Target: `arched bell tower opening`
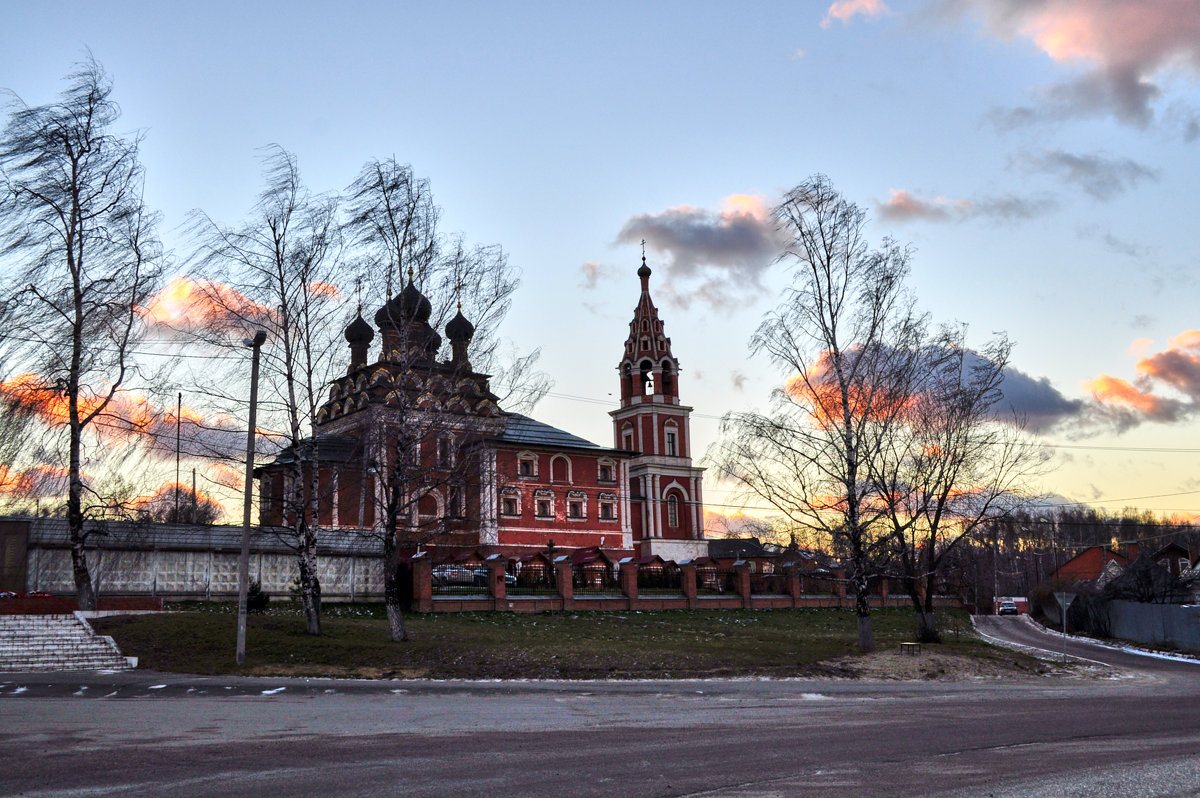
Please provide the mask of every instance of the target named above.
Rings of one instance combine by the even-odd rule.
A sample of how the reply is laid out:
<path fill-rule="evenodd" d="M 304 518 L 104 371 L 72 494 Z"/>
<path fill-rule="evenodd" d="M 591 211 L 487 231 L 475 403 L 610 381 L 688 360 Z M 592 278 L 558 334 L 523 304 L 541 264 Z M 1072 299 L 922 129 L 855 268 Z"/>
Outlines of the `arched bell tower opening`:
<path fill-rule="evenodd" d="M 641 291 L 618 367 L 621 395 L 620 409 L 613 411 L 615 447 L 638 453 L 629 462 L 629 486 L 634 547 L 642 557 L 656 555 L 676 562 L 707 556 L 707 541 L 703 538 L 702 469 L 693 466 L 690 439 L 690 407 L 682 405 L 679 398 L 679 365 L 650 294 L 649 280 L 652 273 L 643 256 L 638 273 Z"/>

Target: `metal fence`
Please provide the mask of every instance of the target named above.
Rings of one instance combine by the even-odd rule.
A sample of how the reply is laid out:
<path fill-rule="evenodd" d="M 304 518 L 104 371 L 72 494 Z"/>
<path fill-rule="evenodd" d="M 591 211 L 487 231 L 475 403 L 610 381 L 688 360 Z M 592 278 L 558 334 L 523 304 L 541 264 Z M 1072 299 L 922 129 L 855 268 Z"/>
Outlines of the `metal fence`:
<path fill-rule="evenodd" d="M 431 577 L 431 593 L 436 596 L 460 595 L 488 595 L 488 569 L 481 564 L 447 564 L 433 567 Z"/>
<path fill-rule="evenodd" d="M 526 595 L 557 595 L 557 588 L 553 568 L 539 562 L 530 563 L 516 563 L 510 572 L 514 578 L 508 581 L 506 593 L 513 596 Z"/>
<path fill-rule="evenodd" d="M 612 569 L 603 560 L 591 563 L 575 564 L 572 568 L 572 579 L 575 595 L 620 593 L 620 585 Z"/>
<path fill-rule="evenodd" d="M 637 572 L 638 595 L 678 595 L 682 593 L 681 571 L 675 563 L 670 562 L 661 564 L 657 563 L 639 566 Z"/>
<path fill-rule="evenodd" d="M 737 595 L 736 570 L 732 568 L 726 568 L 711 566 L 701 566 L 696 569 L 696 581 L 697 595 Z"/>

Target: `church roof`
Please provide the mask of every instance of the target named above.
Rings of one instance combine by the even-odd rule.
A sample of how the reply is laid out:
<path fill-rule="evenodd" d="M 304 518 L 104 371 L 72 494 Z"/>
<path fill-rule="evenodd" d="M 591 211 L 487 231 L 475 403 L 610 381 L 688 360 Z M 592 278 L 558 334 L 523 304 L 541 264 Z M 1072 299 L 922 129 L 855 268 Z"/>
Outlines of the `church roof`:
<path fill-rule="evenodd" d="M 600 451 L 613 451 L 565 431 L 523 415 L 511 412 L 505 417 L 506 425 L 504 432 L 494 439 L 500 442 L 531 446 L 540 446 L 556 448 L 565 448 L 586 449 Z"/>

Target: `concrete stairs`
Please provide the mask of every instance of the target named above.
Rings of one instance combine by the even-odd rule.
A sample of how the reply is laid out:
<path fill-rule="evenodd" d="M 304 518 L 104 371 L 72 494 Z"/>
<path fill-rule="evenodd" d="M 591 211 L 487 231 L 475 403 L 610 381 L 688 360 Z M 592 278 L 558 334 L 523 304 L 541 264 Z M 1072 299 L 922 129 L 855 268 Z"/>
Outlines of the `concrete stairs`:
<path fill-rule="evenodd" d="M 51 615 L 0 615 L 0 672 L 108 670 L 124 670 L 136 667 L 136 658 L 123 657 L 111 637 L 97 635 L 80 613 Z"/>

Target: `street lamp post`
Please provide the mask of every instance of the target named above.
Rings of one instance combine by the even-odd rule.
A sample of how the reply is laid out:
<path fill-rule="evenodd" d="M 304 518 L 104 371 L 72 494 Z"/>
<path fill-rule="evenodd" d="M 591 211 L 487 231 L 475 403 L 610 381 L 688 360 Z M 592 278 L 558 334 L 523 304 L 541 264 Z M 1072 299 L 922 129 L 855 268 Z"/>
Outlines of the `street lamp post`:
<path fill-rule="evenodd" d="M 237 624 L 236 664 L 240 665 L 244 664 L 247 620 L 247 600 L 249 585 L 249 547 L 254 455 L 255 447 L 256 413 L 260 350 L 266 339 L 266 331 L 258 330 L 253 339 L 244 339 L 242 344 L 252 348 L 252 364 L 244 492 L 243 523 L 239 569 L 238 619 Z"/>

